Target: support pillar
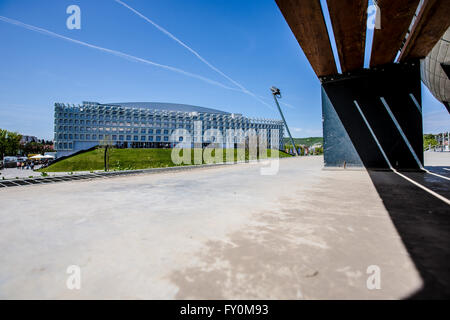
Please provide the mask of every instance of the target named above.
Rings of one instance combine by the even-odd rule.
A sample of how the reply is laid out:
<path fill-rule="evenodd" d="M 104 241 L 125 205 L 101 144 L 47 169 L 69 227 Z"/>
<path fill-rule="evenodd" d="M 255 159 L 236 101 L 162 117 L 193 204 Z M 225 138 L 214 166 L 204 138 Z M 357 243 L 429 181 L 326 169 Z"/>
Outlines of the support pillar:
<path fill-rule="evenodd" d="M 392 168 L 404 170 L 419 170 L 423 164 L 423 140 L 421 94 L 420 66 L 418 61 L 404 64 L 391 64 L 367 70 L 367 69 L 341 75 L 322 77 L 322 100 L 325 167 L 361 167 L 373 169 L 387 169 Z"/>

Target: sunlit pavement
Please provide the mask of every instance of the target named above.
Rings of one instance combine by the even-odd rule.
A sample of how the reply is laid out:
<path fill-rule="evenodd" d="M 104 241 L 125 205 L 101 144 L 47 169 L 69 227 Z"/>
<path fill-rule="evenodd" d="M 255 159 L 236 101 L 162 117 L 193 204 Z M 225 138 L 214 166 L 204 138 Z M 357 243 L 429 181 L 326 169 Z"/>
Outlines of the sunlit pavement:
<path fill-rule="evenodd" d="M 34 171 L 30 169 L 5 168 L 1 170 L 0 171 L 0 184 L 2 179 L 2 178 L 7 179 L 18 179 L 16 178 L 22 179 L 31 177 L 35 178 L 42 177 L 42 173 L 37 171 Z M 67 172 L 53 172 L 51 173 L 47 173 L 48 176 L 66 176 L 70 174 Z M 81 173 L 89 173 L 89 171 L 85 171 Z M 36 166 L 35 168 L 36 170 L 40 167 Z"/>
<path fill-rule="evenodd" d="M 393 299 L 413 297 L 449 297 L 449 224 L 448 205 L 389 172 L 337 171 L 322 170 L 323 157 L 305 157 L 280 160 L 280 172 L 273 176 L 260 175 L 261 164 L 248 164 L 98 180 L 65 182 L 56 184 L 0 189 L 0 298 L 145 299 Z M 70 290 L 65 283 L 70 275 L 65 272 L 70 265 L 79 266 L 81 271 L 81 289 Z M 450 189 L 447 179 L 433 184 L 445 197 Z M 379 290 L 373 285 L 380 279 Z"/>

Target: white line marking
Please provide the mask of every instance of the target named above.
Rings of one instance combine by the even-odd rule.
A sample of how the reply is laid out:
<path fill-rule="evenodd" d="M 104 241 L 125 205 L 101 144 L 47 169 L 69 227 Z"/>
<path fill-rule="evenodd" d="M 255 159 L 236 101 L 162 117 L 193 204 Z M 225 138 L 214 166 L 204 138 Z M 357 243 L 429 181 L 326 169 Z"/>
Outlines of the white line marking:
<path fill-rule="evenodd" d="M 393 172 L 402 177 L 415 185 L 429 193 L 437 198 L 441 200 L 447 204 L 450 205 L 450 200 L 440 195 L 426 187 L 418 183 L 406 176 L 398 172 L 394 169 Z"/>
<path fill-rule="evenodd" d="M 380 97 L 380 98 L 382 102 L 389 114 L 391 118 L 396 126 L 402 137 L 409 149 L 420 169 L 430 174 L 450 181 L 450 178 L 434 173 L 424 168 L 419 160 L 417 155 L 413 149 L 409 141 L 401 128 L 399 124 L 388 105 L 386 101 L 383 97 Z M 411 93 L 412 98 L 414 97 Z"/>
<path fill-rule="evenodd" d="M 368 122 L 358 104 L 356 100 L 354 102 L 360 113 L 365 123 L 372 135 L 372 136 L 377 144 L 377 145 L 384 157 L 386 162 L 389 166 L 392 171 L 396 174 L 420 188 L 444 202 L 449 205 L 450 205 L 450 200 L 440 195 L 426 187 L 418 183 L 406 176 L 402 174 L 392 167 L 392 166 L 384 151 L 379 142 Z"/>
<path fill-rule="evenodd" d="M 450 181 L 450 178 L 448 177 L 437 174 L 426 169 L 424 169 L 426 172 L 432 175 L 445 179 Z"/>
<path fill-rule="evenodd" d="M 391 118 L 397 128 L 403 139 L 409 149 L 415 160 L 420 169 L 424 169 L 418 157 L 407 138 L 402 129 L 391 110 L 388 105 L 384 97 L 380 97 L 380 99 L 385 107 Z"/>
<path fill-rule="evenodd" d="M 372 129 L 362 111 L 357 101 L 355 100 L 354 99 L 354 104 L 355 104 L 365 123 L 369 130 L 376 143 L 384 158 L 389 167 L 389 168 L 393 170 L 393 168 L 388 158 L 380 144 Z"/>

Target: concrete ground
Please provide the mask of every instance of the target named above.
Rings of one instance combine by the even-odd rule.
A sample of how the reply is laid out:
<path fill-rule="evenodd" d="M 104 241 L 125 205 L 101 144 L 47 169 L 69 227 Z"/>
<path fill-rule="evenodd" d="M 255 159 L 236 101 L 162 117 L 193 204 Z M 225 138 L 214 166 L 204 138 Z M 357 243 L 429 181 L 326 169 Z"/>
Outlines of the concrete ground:
<path fill-rule="evenodd" d="M 31 178 L 29 177 L 37 178 L 42 177 L 42 173 L 40 172 L 29 169 L 6 168 L 0 170 L 0 181 L 2 178 L 7 179 L 22 179 Z M 48 175 L 46 176 L 67 176 L 70 172 L 50 172 L 46 174 Z M 90 173 L 90 171 L 79 171 L 76 173 Z M 36 166 L 35 169 L 37 170 L 40 166 Z M 99 170 L 94 171 L 99 172 L 97 171 L 103 172 Z"/>
<path fill-rule="evenodd" d="M 57 184 L 0 189 L 0 298 L 6 299 L 232 299 L 390 299 L 434 297 L 449 297 L 449 275 L 450 211 L 448 205 L 391 172 L 341 171 L 322 171 L 323 157 L 304 157 L 280 160 L 280 172 L 273 176 L 260 175 L 261 164 L 244 164 L 179 172 L 122 177 L 104 180 L 66 182 Z M 449 198 L 450 186 L 447 180 L 425 174 L 408 173 L 412 179 L 419 179 L 430 188 Z M 81 290 L 69 290 L 66 285 L 68 275 L 66 270 L 71 264 L 81 267 Z M 378 267 L 380 271 L 380 289 L 369 290 L 367 284 L 370 273 Z M 440 170 L 450 163 L 446 157 L 441 164 Z"/>

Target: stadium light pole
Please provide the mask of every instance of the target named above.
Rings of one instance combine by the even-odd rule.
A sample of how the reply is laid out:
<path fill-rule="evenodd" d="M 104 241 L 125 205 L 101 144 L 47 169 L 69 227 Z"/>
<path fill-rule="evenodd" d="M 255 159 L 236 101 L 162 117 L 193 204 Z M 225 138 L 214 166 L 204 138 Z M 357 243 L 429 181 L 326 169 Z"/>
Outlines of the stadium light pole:
<path fill-rule="evenodd" d="M 270 89 L 272 93 L 276 104 L 281 116 L 293 146 L 294 151 L 297 156 L 299 156 L 298 152 L 296 148 L 295 143 L 293 139 L 287 124 L 284 116 L 281 109 L 278 101 L 277 98 L 281 98 L 281 94 L 280 89 L 277 88 L 273 86 Z"/>

